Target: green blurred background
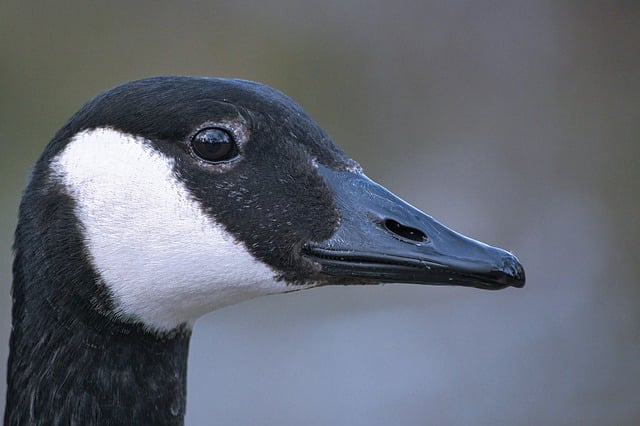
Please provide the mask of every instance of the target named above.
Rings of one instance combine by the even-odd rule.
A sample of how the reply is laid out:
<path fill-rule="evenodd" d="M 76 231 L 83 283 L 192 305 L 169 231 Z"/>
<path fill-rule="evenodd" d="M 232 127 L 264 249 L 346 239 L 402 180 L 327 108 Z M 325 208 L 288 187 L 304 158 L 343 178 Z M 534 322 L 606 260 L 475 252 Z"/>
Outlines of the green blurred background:
<path fill-rule="evenodd" d="M 0 183 L 0 361 L 6 363 L 10 325 L 11 245 L 20 193 L 32 164 L 58 127 L 90 97 L 118 83 L 150 75 L 175 74 L 238 77 L 268 83 L 295 98 L 325 129 L 344 150 L 362 164 L 369 176 L 458 231 L 515 252 L 527 268 L 527 288 L 490 292 L 468 289 L 407 286 L 323 289 L 251 301 L 210 314 L 196 324 L 191 350 L 187 423 L 314 425 L 573 425 L 640 425 L 640 223 L 640 77 L 640 4 L 629 1 L 471 1 L 425 2 L 305 1 L 61 2 L 0 1 Z M 5 368 L 0 369 L 0 394 L 5 394 Z"/>

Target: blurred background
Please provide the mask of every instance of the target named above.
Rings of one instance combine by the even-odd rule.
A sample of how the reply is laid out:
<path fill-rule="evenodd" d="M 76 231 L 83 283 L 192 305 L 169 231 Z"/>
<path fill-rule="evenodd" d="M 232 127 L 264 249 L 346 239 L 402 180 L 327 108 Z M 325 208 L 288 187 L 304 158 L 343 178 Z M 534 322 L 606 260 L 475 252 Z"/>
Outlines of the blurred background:
<path fill-rule="evenodd" d="M 4 394 L 10 325 L 11 246 L 20 195 L 30 167 L 59 126 L 89 98 L 116 84 L 150 75 L 175 74 L 236 77 L 266 82 L 293 97 L 372 178 L 457 231 L 517 253 L 527 272 L 527 287 L 493 292 L 462 288 L 403 286 L 326 288 L 250 301 L 209 314 L 195 326 L 189 363 L 187 424 L 268 425 L 640 425 L 640 189 L 640 3 L 629 1 L 393 1 L 302 1 L 64 2 L 35 3 L 6 0 L 0 3 L 0 350 L 0 394 Z"/>

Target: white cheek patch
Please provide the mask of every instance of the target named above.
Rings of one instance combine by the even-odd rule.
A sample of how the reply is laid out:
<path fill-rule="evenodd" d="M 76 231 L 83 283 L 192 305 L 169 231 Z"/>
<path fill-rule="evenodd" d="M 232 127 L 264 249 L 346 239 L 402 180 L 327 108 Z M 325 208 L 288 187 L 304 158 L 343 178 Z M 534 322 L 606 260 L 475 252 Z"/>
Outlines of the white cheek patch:
<path fill-rule="evenodd" d="M 208 311 L 254 297 L 293 290 L 283 282 L 276 281 L 274 271 L 256 259 L 222 227 L 205 214 L 173 172 L 173 160 L 154 149 L 148 141 L 110 129 L 103 128 L 82 132 L 74 137 L 52 163 L 52 177 L 61 181 L 76 203 L 76 212 L 93 265 L 114 296 L 118 314 L 142 321 L 150 329 L 169 330 L 182 323 L 191 322 Z"/>

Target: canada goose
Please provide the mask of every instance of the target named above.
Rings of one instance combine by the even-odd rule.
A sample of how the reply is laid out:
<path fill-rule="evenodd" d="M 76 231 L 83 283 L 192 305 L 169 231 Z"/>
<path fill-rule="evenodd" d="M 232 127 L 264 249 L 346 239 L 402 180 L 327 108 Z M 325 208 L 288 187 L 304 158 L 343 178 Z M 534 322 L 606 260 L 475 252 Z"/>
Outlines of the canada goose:
<path fill-rule="evenodd" d="M 357 163 L 346 156 L 296 103 L 276 90 L 257 83 L 238 80 L 179 77 L 155 77 L 127 83 L 103 93 L 87 103 L 58 131 L 36 164 L 22 200 L 14 247 L 13 305 L 5 424 L 182 424 L 185 412 L 186 362 L 193 321 L 210 310 L 258 296 L 336 284 L 407 283 L 457 285 L 489 289 L 524 286 L 524 269 L 512 254 L 456 234 L 366 177 Z"/>

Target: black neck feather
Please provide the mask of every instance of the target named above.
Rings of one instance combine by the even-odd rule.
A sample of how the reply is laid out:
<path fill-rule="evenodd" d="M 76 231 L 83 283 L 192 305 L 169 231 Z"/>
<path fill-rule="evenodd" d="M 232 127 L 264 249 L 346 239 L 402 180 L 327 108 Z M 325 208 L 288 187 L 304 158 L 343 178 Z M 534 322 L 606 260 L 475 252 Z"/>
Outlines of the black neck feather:
<path fill-rule="evenodd" d="M 107 290 L 89 263 L 73 213 L 72 201 L 53 185 L 38 181 L 36 176 L 25 193 L 16 234 L 14 268 L 12 326 L 7 381 L 8 386 L 5 420 L 6 425 L 73 424 L 82 425 L 105 424 L 143 424 L 147 425 L 182 424 L 186 405 L 186 372 L 190 329 L 185 326 L 165 334 L 150 333 L 139 324 L 123 322 L 117 319 Z"/>

